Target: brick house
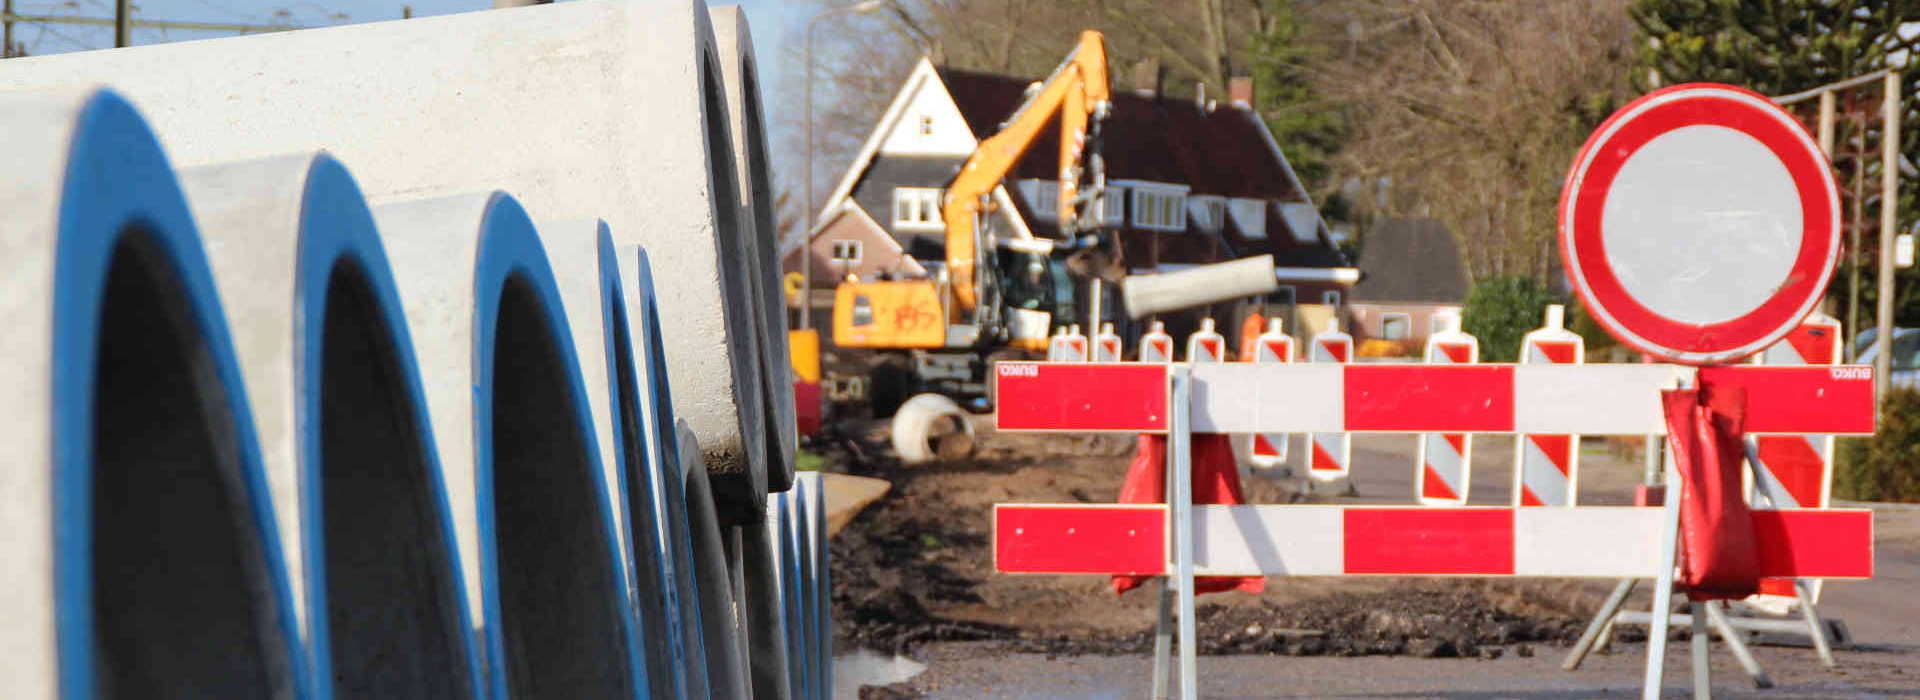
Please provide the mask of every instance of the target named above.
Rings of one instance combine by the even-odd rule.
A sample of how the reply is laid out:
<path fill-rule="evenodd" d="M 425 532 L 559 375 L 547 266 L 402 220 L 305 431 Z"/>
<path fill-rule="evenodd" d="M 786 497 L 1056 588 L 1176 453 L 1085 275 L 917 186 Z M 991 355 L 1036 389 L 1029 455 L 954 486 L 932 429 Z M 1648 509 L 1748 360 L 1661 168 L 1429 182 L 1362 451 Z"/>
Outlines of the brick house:
<path fill-rule="evenodd" d="M 1262 120 L 1251 110 L 1252 82 L 1235 78 L 1231 97 L 1225 102 L 1163 97 L 1154 84 L 1116 91 L 1104 130 L 1103 153 L 1109 183 L 1103 222 L 1118 234 L 1129 272 L 1144 274 L 1263 254 L 1274 255 L 1280 289 L 1268 297 L 1210 309 L 1231 339 L 1245 311 L 1257 302 L 1295 321 L 1288 329 L 1299 334 L 1299 323 L 1331 316 L 1343 307 L 1361 272 L 1345 260 Z M 830 315 L 830 287 L 842 278 L 840 270 L 927 270 L 944 260 L 944 227 L 939 214 L 940 195 L 983 136 L 993 134 L 1020 103 L 1034 80 L 940 67 L 924 59 L 912 71 L 823 206 L 808 242 L 814 255 L 815 317 Z M 1054 237 L 1056 232 L 1058 134 L 1055 126 L 1043 133 L 993 193 L 989 228 L 1002 241 Z M 1055 304 L 1055 322 L 1085 324 L 1086 301 L 1057 258 L 1040 281 Z M 1175 334 L 1189 332 L 1202 312 L 1164 318 Z M 1110 289 L 1103 317 L 1132 332 Z M 787 271 L 799 269 L 798 242 L 783 251 Z M 892 247 L 874 245 L 881 232 L 899 244 Z"/>
<path fill-rule="evenodd" d="M 1440 318 L 1461 319 L 1462 308 L 1469 286 L 1457 241 L 1442 223 L 1429 219 L 1386 219 L 1373 226 L 1366 235 L 1359 263 L 1364 279 L 1353 288 L 1349 311 L 1349 332 L 1359 341 L 1375 339 L 1403 342 L 1415 348 L 1423 347 L 1426 338 L 1439 329 Z"/>

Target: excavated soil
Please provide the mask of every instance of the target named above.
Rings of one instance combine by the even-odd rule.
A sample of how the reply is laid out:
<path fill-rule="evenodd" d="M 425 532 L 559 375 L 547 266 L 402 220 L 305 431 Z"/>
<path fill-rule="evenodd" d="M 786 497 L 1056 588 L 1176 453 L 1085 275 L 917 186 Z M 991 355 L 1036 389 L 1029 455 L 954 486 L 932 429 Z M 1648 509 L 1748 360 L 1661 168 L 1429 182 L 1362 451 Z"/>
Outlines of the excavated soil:
<path fill-rule="evenodd" d="M 827 457 L 829 470 L 888 479 L 893 490 L 856 517 L 833 541 L 832 582 L 837 643 L 903 654 L 929 642 L 995 640 L 1008 651 L 1084 655 L 1136 654 L 1151 650 L 1158 591 L 1153 584 L 1117 596 L 1103 577 L 1001 575 L 991 569 L 991 506 L 1001 502 L 1114 502 L 1134 446 L 1132 437 L 996 434 L 980 423 L 981 448 L 974 459 L 913 466 L 900 464 L 886 447 L 884 425 L 866 424 L 816 442 L 810 449 Z M 1374 578 L 1271 578 L 1261 596 L 1235 592 L 1203 596 L 1195 620 L 1203 654 L 1487 656 L 1505 652 L 1530 655 L 1534 644 L 1565 645 L 1578 635 L 1581 611 L 1591 611 L 1605 591 L 1589 583 L 1547 580 L 1453 580 Z M 1300 500 L 1291 481 L 1254 479 L 1245 485 L 1251 502 L 1281 503 Z"/>

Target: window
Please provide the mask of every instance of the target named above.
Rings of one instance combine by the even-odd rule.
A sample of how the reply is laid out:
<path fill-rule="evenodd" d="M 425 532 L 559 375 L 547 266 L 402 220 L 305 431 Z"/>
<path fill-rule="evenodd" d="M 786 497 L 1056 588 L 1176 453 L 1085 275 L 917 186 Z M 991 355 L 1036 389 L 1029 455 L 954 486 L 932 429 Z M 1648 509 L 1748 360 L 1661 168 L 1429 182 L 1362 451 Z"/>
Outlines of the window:
<path fill-rule="evenodd" d="M 1322 297 L 1322 303 L 1328 306 L 1338 307 L 1341 302 L 1341 293 L 1338 291 L 1325 291 Z"/>
<path fill-rule="evenodd" d="M 1134 225 L 1140 228 L 1177 231 L 1186 229 L 1186 195 L 1176 191 L 1158 191 L 1137 189 L 1132 192 L 1133 216 Z"/>
<path fill-rule="evenodd" d="M 1271 304 L 1291 306 L 1296 303 L 1296 292 L 1295 287 L 1288 285 L 1281 285 L 1269 296 Z"/>
<path fill-rule="evenodd" d="M 833 240 L 832 245 L 832 259 L 837 262 L 853 264 L 861 263 L 863 256 L 863 242 L 853 240 Z"/>
<path fill-rule="evenodd" d="M 944 228 L 940 212 L 941 189 L 936 188 L 899 187 L 894 189 L 893 202 L 893 225 L 897 230 L 938 231 Z"/>
<path fill-rule="evenodd" d="M 1251 239 L 1263 239 L 1267 237 L 1265 222 L 1266 204 L 1263 200 L 1235 198 L 1228 203 L 1228 211 L 1242 235 Z"/>
<path fill-rule="evenodd" d="M 1411 334 L 1411 323 L 1409 314 L 1385 314 L 1381 317 L 1379 333 L 1382 339 L 1393 341 L 1408 340 Z"/>
<path fill-rule="evenodd" d="M 1189 202 L 1188 213 L 1197 227 L 1208 232 L 1217 232 L 1221 230 L 1224 220 L 1227 203 L 1225 199 L 1215 196 L 1189 196 Z"/>
<path fill-rule="evenodd" d="M 931 115 L 921 115 L 919 119 L 919 135 L 922 140 L 927 139 L 932 137 L 934 133 L 934 127 L 933 129 L 934 120 Z"/>
<path fill-rule="evenodd" d="M 1124 223 L 1124 213 L 1127 196 L 1127 189 L 1109 186 L 1104 196 L 1102 219 L 1104 225 L 1117 226 Z"/>
<path fill-rule="evenodd" d="M 1035 180 L 1035 185 L 1032 189 L 1033 195 L 1030 200 L 1036 215 L 1040 219 L 1052 221 L 1058 218 L 1058 203 L 1059 189 L 1057 181 Z"/>

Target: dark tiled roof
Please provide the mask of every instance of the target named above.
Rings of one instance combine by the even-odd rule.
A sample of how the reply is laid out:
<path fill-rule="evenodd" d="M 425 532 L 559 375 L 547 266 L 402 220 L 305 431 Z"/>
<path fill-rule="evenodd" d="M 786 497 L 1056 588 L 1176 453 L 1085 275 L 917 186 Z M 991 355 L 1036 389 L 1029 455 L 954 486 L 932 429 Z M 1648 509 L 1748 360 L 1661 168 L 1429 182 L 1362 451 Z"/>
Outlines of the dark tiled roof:
<path fill-rule="evenodd" d="M 1279 266 L 1332 267 L 1348 265 L 1334 246 L 1323 238 L 1312 244 L 1301 243 L 1288 233 L 1275 201 L 1305 201 L 1270 146 L 1262 122 L 1248 111 L 1226 104 L 1207 110 L 1188 99 L 1155 99 L 1129 91 L 1115 91 L 1112 110 L 1103 128 L 1102 152 L 1109 180 L 1141 180 L 1189 185 L 1192 193 L 1269 200 L 1266 240 L 1245 237 L 1230 222 L 1220 234 L 1210 233 L 1190 225 L 1187 231 L 1165 236 L 1123 226 L 1122 237 L 1130 263 L 1141 264 L 1155 255 L 1143 246 L 1157 240 L 1161 262 L 1203 262 L 1221 259 L 1231 252 L 1241 257 L 1271 252 Z M 938 73 L 972 131 L 979 136 L 994 134 L 1019 105 L 1031 80 L 943 67 Z M 1057 123 L 1044 130 L 1009 174 L 1007 180 L 1056 178 Z M 1021 217 L 1039 238 L 1055 236 L 1058 226 L 1036 216 L 1019 192 L 1008 188 Z"/>
<path fill-rule="evenodd" d="M 1189 99 L 1155 99 L 1120 89 L 1113 94 L 1113 109 L 1103 128 L 1103 152 L 1108 179 L 1136 179 L 1189 185 L 1194 193 L 1293 201 L 1303 200 L 1261 133 L 1265 127 L 1243 110 L 1224 103 L 1209 111 Z M 971 130 L 982 138 L 995 132 L 1019 104 L 1031 80 L 943 67 L 938 72 Z M 1028 155 L 1008 178 L 1055 178 L 1055 155 L 1058 151 L 1058 126 L 1051 126 L 1029 147 Z"/>
<path fill-rule="evenodd" d="M 1405 302 L 1462 303 L 1469 288 L 1456 240 L 1440 222 L 1428 219 L 1388 219 L 1378 223 L 1366 234 L 1359 263 L 1363 279 L 1352 290 L 1351 298 L 1357 302 Z"/>

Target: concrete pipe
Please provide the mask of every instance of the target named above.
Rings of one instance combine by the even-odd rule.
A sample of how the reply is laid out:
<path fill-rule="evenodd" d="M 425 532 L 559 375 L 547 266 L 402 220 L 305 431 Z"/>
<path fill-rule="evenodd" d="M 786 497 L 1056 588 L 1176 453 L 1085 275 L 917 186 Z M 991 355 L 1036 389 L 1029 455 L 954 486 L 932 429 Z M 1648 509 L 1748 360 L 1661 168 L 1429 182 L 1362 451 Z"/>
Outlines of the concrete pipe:
<path fill-rule="evenodd" d="M 754 522 L 764 514 L 767 409 L 754 337 L 756 314 L 741 226 L 723 79 L 707 11 L 697 0 L 586 1 L 270 34 L 0 61 L 0 90 L 100 81 L 123 85 L 133 98 L 157 107 L 151 118 L 181 164 L 197 165 L 326 149 L 353 167 L 363 189 L 376 202 L 499 190 L 512 192 L 538 221 L 605 220 L 618 245 L 644 245 L 653 253 L 661 283 L 663 320 L 675 330 L 665 346 L 678 388 L 676 411 L 698 434 L 725 518 Z"/>
<path fill-rule="evenodd" d="M 431 436 L 412 341 L 373 217 L 346 168 L 326 154 L 308 154 L 189 169 L 181 178 L 206 242 L 208 261 L 225 299 L 267 471 L 279 507 L 281 534 L 297 590 L 304 577 L 307 635 L 319 697 L 374 698 L 475 698 L 483 687 L 470 635 L 472 628 L 438 456 Z"/>
<path fill-rule="evenodd" d="M 779 234 L 759 76 L 746 14 L 737 5 L 710 8 L 710 15 L 724 75 L 739 184 L 744 204 L 742 231 L 747 232 L 758 325 L 759 348 L 768 408 L 768 490 L 775 492 L 787 491 L 793 483 L 798 432 L 787 327 L 786 305 L 781 285 L 778 256 Z"/>
<path fill-rule="evenodd" d="M 812 638 L 816 652 L 814 677 L 819 699 L 834 697 L 834 674 L 833 667 L 834 637 L 832 613 L 831 563 L 830 541 L 827 526 L 827 505 L 824 476 L 819 472 L 811 472 L 801 476 L 811 493 L 805 494 L 804 527 L 808 534 L 808 557 L 813 570 L 809 580 L 812 590 Z"/>
<path fill-rule="evenodd" d="M 1122 283 L 1122 295 L 1127 314 L 1136 319 L 1151 315 L 1181 310 L 1247 297 L 1263 296 L 1272 293 L 1278 286 L 1272 255 L 1262 255 L 1232 261 L 1199 266 L 1174 272 L 1127 276 Z"/>
<path fill-rule="evenodd" d="M 513 198 L 495 192 L 398 203 L 374 209 L 418 348 L 429 414 L 441 434 L 441 449 L 456 506 L 456 530 L 478 564 L 490 683 L 495 696 L 632 697 L 642 679 L 621 569 L 608 488 L 596 458 L 599 450 L 568 319 L 546 255 L 529 217 Z"/>
<path fill-rule="evenodd" d="M 710 697 L 722 700 L 749 700 L 752 696 L 751 683 L 737 627 L 737 602 L 733 595 L 733 585 L 726 559 L 723 527 L 715 509 L 707 471 L 696 468 L 685 469 L 685 502 L 688 530 L 693 556 L 692 568 L 697 586 L 697 611 L 706 657 Z M 692 462 L 697 452 L 697 438 L 682 420 L 678 425 L 679 445 L 684 462 Z"/>
<path fill-rule="evenodd" d="M 806 629 L 801 582 L 801 562 L 795 512 L 798 483 L 796 478 L 796 487 L 772 499 L 777 515 L 778 539 L 776 551 L 780 565 L 777 571 L 781 588 L 783 621 L 786 632 L 786 657 L 788 661 L 788 685 L 791 697 L 802 700 L 808 699 L 808 667 L 806 663 L 809 637 L 802 632 Z"/>
<path fill-rule="evenodd" d="M 904 463 L 913 464 L 941 460 L 965 459 L 973 455 L 976 445 L 975 434 L 967 413 L 948 397 L 936 394 L 919 394 L 902 404 L 891 420 L 890 440 L 898 456 Z"/>
<path fill-rule="evenodd" d="M 625 464 L 636 576 L 634 588 L 640 627 L 647 644 L 647 664 L 657 697 L 709 697 L 705 644 L 702 638 L 685 495 L 685 472 L 690 465 L 683 466 L 666 362 L 663 334 L 650 261 L 645 251 L 636 246 L 616 247 L 616 261 L 626 314 L 623 321 L 616 317 L 616 332 L 624 334 L 633 351 L 627 355 L 634 363 L 632 383 L 622 382 L 622 391 L 632 391 L 635 400 L 621 404 L 635 408 L 631 415 L 622 417 L 622 430 L 634 433 L 640 449 L 631 452 Z M 664 668 L 665 677 L 651 675 L 655 669 Z M 688 453 L 699 463 L 697 447 Z"/>
<path fill-rule="evenodd" d="M 110 90 L 0 95 L 0 133 L 7 134 L 9 167 L 0 170 L 0 261 L 8 284 L 0 349 L 11 370 L 0 374 L 9 434 L 0 447 L 0 593 L 0 670 L 9 698 L 68 699 L 133 694 L 151 697 L 308 697 L 311 692 L 260 451 L 223 309 L 191 217 L 165 153 L 134 107 Z"/>
<path fill-rule="evenodd" d="M 780 495 L 770 499 L 767 521 L 756 525 L 741 526 L 746 580 L 742 605 L 747 623 L 748 649 L 752 686 L 752 697 L 756 700 L 788 700 L 792 699 L 787 644 L 790 639 L 784 614 L 788 603 L 781 586 L 782 546 L 780 520 L 784 514 L 780 507 Z"/>

